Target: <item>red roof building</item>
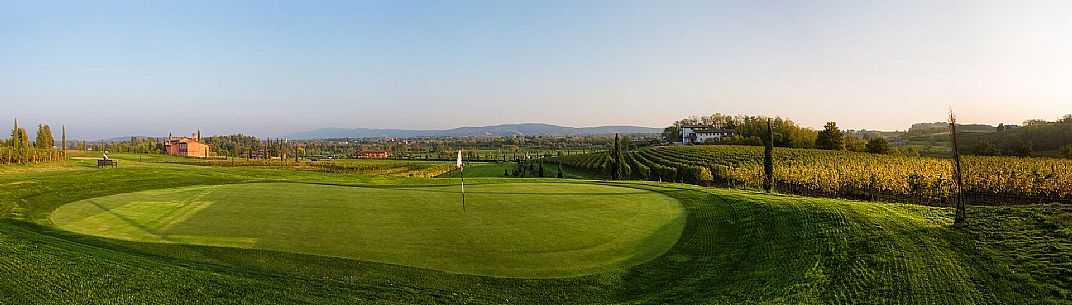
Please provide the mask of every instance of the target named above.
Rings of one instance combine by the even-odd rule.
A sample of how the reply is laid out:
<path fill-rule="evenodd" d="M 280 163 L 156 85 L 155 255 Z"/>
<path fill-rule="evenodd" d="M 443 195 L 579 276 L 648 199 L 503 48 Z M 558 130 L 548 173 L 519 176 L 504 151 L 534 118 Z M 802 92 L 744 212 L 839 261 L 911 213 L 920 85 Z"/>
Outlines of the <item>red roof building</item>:
<path fill-rule="evenodd" d="M 174 138 L 169 135 L 169 137 L 164 143 L 166 153 L 170 155 L 175 155 L 187 157 L 199 157 L 201 158 L 208 157 L 210 152 L 210 146 L 201 142 L 198 134 L 193 134 L 192 137 L 185 137 Z"/>

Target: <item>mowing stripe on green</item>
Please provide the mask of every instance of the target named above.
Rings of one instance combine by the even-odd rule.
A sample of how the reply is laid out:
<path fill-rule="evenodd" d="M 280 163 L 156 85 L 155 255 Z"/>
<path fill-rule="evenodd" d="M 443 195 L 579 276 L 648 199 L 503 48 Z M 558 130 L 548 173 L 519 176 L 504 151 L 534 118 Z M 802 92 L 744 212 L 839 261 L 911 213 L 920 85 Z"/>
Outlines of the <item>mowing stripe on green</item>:
<path fill-rule="evenodd" d="M 51 217 L 52 221 L 64 229 L 84 234 L 135 241 L 177 243 L 276 250 L 380 262 L 477 275 L 542 278 L 574 276 L 616 270 L 655 258 L 672 247 L 682 232 L 685 222 L 683 208 L 675 199 L 651 191 L 591 184 L 538 183 L 467 185 L 467 211 L 462 212 L 458 187 L 357 187 L 288 183 L 264 183 L 189 187 L 120 194 L 78 201 L 59 208 Z"/>

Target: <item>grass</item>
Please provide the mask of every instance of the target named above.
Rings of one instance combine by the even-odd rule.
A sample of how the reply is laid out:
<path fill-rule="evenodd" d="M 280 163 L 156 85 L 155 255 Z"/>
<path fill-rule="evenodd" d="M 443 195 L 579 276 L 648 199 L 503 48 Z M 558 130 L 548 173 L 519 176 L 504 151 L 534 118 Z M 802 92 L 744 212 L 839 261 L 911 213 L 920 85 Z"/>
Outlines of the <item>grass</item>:
<path fill-rule="evenodd" d="M 473 162 L 466 164 L 465 173 L 465 177 L 469 178 L 482 177 L 490 178 L 505 177 L 504 171 L 509 171 L 511 174 L 516 168 L 516 163 L 512 162 Z M 566 167 L 568 168 L 563 168 L 564 178 L 573 179 L 599 179 L 600 176 Z M 557 165 L 549 163 L 544 164 L 545 178 L 554 178 L 557 173 L 558 169 Z M 461 172 L 454 170 L 439 176 L 441 178 L 457 178 L 461 177 Z"/>
<path fill-rule="evenodd" d="M 512 171 L 515 167 L 515 163 L 511 162 L 472 162 L 466 164 L 465 173 L 466 178 L 487 177 L 493 178 L 498 177 L 506 177 L 503 171 Z M 457 178 L 461 177 L 461 172 L 457 170 L 453 170 L 440 176 L 442 178 Z"/>
<path fill-rule="evenodd" d="M 461 273 L 507 277 L 566 277 L 612 271 L 649 260 L 668 250 L 676 241 L 684 224 L 682 209 L 675 199 L 653 192 L 601 185 L 528 183 L 470 185 L 467 191 L 467 211 L 463 212 L 457 187 L 408 187 L 400 188 L 348 187 L 313 184 L 281 183 L 257 183 L 190 187 L 128 193 L 83 200 L 63 206 L 52 214 L 51 220 L 63 229 L 84 234 L 143 242 L 159 242 L 274 250 L 356 259 Z"/>
<path fill-rule="evenodd" d="M 292 160 L 273 160 L 233 158 L 227 159 L 207 159 L 185 158 L 185 159 L 166 161 L 175 164 L 226 167 L 248 167 L 305 170 L 332 173 L 347 173 L 369 175 L 384 175 L 418 177 L 435 177 L 450 171 L 454 168 L 453 163 L 441 161 L 421 161 L 378 159 L 353 159 L 313 161 L 305 160 L 296 161 Z"/>
<path fill-rule="evenodd" d="M 607 183 L 577 180 L 477 178 L 465 180 L 473 185 L 547 183 L 610 185 L 661 193 L 680 201 L 687 216 L 680 238 L 667 252 L 647 262 L 601 273 L 564 278 L 505 278 L 463 274 L 392 264 L 273 250 L 130 241 L 83 235 L 62 230 L 50 222 L 54 212 L 65 204 L 110 195 L 202 185 L 235 185 L 251 183 L 312 183 L 380 188 L 451 186 L 458 180 L 351 175 L 254 168 L 221 168 L 133 162 L 117 169 L 95 170 L 77 162 L 68 170 L 27 171 L 0 175 L 0 228 L 0 303 L 47 303 L 62 300 L 73 303 L 171 303 L 194 299 L 201 303 L 474 304 L 1066 304 L 1072 302 L 1072 208 L 1063 204 L 969 208 L 969 227 L 952 228 L 950 209 L 777 195 L 649 182 Z"/>

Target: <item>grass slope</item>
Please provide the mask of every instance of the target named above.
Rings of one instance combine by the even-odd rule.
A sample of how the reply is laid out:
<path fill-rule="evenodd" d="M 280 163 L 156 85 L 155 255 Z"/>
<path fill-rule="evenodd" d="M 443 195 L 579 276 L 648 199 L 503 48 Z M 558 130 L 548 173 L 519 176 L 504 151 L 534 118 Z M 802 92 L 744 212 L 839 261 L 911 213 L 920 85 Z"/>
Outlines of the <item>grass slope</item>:
<path fill-rule="evenodd" d="M 458 273 L 511 277 L 565 277 L 610 271 L 649 260 L 665 252 L 675 243 L 684 225 L 683 210 L 676 200 L 654 192 L 603 185 L 528 183 L 470 185 L 467 190 L 467 211 L 463 212 L 457 187 L 349 187 L 314 184 L 282 183 L 257 183 L 190 187 L 128 193 L 83 200 L 60 207 L 50 218 L 62 228 L 83 234 L 146 242 L 160 242 L 275 250 L 340 257 L 441 270 Z"/>
<path fill-rule="evenodd" d="M 258 182 L 302 182 L 373 186 L 392 185 L 430 186 L 454 184 L 457 180 L 354 176 L 256 169 L 225 169 L 147 164 L 118 169 L 29 172 L 0 176 L 0 214 L 20 220 L 0 220 L 0 296 L 0 303 L 44 303 L 62 300 L 74 303 L 170 303 L 193 300 L 205 303 L 229 303 L 554 304 L 567 303 L 692 304 L 1069 304 L 1072 292 L 1072 207 L 1055 205 L 1000 207 L 973 207 L 967 212 L 972 225 L 961 229 L 950 228 L 951 214 L 948 209 L 773 195 L 655 183 L 622 183 L 617 185 L 660 192 L 681 201 L 688 216 L 680 240 L 665 254 L 640 265 L 593 275 L 554 279 L 492 278 L 347 259 L 266 250 L 125 241 L 81 235 L 58 230 L 49 224 L 49 213 L 66 203 L 107 195 L 184 186 Z M 473 183 L 532 182 L 536 179 L 474 179 Z"/>

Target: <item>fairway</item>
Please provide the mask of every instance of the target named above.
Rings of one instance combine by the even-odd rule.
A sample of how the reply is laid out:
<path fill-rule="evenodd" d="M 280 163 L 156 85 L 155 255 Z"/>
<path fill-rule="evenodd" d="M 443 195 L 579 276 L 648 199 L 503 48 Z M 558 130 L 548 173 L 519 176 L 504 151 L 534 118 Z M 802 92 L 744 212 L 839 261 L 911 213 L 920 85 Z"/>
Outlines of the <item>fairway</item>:
<path fill-rule="evenodd" d="M 385 186 L 365 187 L 291 183 L 258 183 L 186 187 L 119 194 L 78 201 L 61 207 L 52 214 L 51 220 L 61 228 L 83 234 L 127 240 L 273 250 L 362 260 L 440 270 L 448 272 L 503 277 L 543 278 L 576 276 L 620 269 L 650 260 L 669 250 L 680 236 L 685 224 L 684 208 L 673 198 L 646 190 L 590 184 L 546 183 L 520 183 L 468 185 L 466 189 L 466 209 L 463 213 L 458 186 L 402 187 Z"/>

